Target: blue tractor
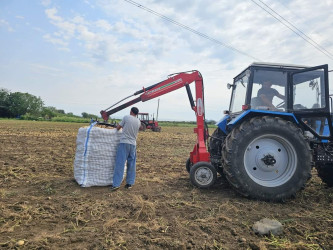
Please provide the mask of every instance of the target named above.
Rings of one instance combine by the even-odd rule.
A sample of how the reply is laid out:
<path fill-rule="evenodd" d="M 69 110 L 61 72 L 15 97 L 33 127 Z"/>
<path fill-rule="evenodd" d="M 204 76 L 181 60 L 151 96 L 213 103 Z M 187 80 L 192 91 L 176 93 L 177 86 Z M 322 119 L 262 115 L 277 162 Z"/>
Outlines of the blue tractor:
<path fill-rule="evenodd" d="M 311 175 L 311 169 L 315 167 L 321 180 L 329 186 L 333 186 L 333 162 L 332 109 L 332 99 L 329 95 L 328 65 L 312 67 L 293 65 L 262 63 L 254 63 L 234 78 L 233 84 L 228 84 L 228 88 L 232 88 L 232 95 L 229 110 L 225 112 L 225 117 L 217 123 L 218 127 L 210 137 L 208 143 L 211 164 L 216 171 L 227 178 L 228 182 L 240 193 L 247 197 L 267 201 L 282 201 L 295 196 L 298 191 L 304 188 Z M 209 187 L 211 183 L 205 183 L 204 187 Z M 209 178 L 213 182 L 217 178 Z M 212 169 L 213 175 L 217 175 Z"/>

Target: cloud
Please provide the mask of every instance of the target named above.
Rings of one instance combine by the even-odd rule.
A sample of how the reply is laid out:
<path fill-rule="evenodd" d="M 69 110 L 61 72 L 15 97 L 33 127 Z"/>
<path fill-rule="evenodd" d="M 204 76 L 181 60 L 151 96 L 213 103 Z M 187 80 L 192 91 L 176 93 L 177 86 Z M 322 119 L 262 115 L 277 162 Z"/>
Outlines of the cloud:
<path fill-rule="evenodd" d="M 168 74 L 186 70 L 198 69 L 203 75 L 206 83 L 206 105 L 209 112 L 220 114 L 229 105 L 230 93 L 225 87 L 238 73 L 258 58 L 263 61 L 312 65 L 323 62 L 327 63 L 327 58 L 274 18 L 251 1 L 194 1 L 189 4 L 182 1 L 156 1 L 152 0 L 140 1 L 143 5 L 196 31 L 220 42 L 216 43 L 175 24 L 123 1 L 114 1 L 98 0 L 89 10 L 90 14 L 78 13 L 73 10 L 65 14 L 65 10 L 57 7 L 49 8 L 44 12 L 56 31 L 45 35 L 43 39 L 66 51 L 79 50 L 84 61 L 80 64 L 76 60 L 69 62 L 72 67 L 90 73 L 92 78 L 86 77 L 88 92 L 104 93 L 108 91 L 108 97 L 101 96 L 100 102 L 104 103 L 121 98 L 141 88 L 165 79 Z M 331 1 L 325 1 L 315 4 L 308 0 L 296 0 L 287 2 L 283 5 L 279 2 L 267 0 L 267 4 L 313 39 L 332 51 L 333 46 L 331 37 L 333 18 L 330 14 Z M 165 97 L 170 106 L 170 110 L 175 109 L 186 101 L 186 94 L 182 90 Z M 231 46 L 238 51 L 225 47 L 221 43 Z M 81 82 L 77 79 L 73 85 L 80 86 Z M 86 1 L 87 6 L 91 6 L 90 2 Z M 323 15 L 327 20 L 323 21 Z"/>
<path fill-rule="evenodd" d="M 77 39 L 87 42 L 91 42 L 95 40 L 96 36 L 97 35 L 93 32 L 89 31 L 89 28 L 85 26 L 81 25 L 80 25 L 76 27 L 78 35 Z"/>
<path fill-rule="evenodd" d="M 14 30 L 11 26 L 6 20 L 2 19 L 0 19 L 0 27 L 6 27 L 9 32 L 14 32 Z"/>
<path fill-rule="evenodd" d="M 112 26 L 107 20 L 103 20 L 102 19 L 98 20 L 95 22 L 97 27 L 101 28 L 103 31 L 107 32 L 111 31 L 112 27 Z"/>
<path fill-rule="evenodd" d="M 52 20 L 53 21 L 57 22 L 61 22 L 63 21 L 63 17 L 62 19 L 61 17 L 56 15 L 58 11 L 57 10 L 56 8 L 52 8 L 50 9 L 46 9 L 45 12 L 48 18 Z"/>
<path fill-rule="evenodd" d="M 68 44 L 68 42 L 66 42 L 62 39 L 60 38 L 56 38 L 49 34 L 45 34 L 43 37 L 45 40 L 55 45 L 67 46 Z"/>
<path fill-rule="evenodd" d="M 72 51 L 68 48 L 66 47 L 65 47 L 59 47 L 58 50 L 68 52 Z"/>
<path fill-rule="evenodd" d="M 35 64 L 34 63 L 30 64 L 31 67 L 39 70 L 55 72 L 60 72 L 63 71 L 57 68 L 47 66 L 39 64 Z"/>
<path fill-rule="evenodd" d="M 51 4 L 51 0 L 42 0 L 41 3 L 43 6 L 49 6 Z"/>

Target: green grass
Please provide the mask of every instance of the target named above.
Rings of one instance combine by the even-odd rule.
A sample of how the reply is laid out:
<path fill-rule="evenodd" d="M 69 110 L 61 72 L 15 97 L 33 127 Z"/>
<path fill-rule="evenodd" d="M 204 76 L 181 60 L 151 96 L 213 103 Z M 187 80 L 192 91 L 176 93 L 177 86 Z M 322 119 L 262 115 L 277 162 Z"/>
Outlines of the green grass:
<path fill-rule="evenodd" d="M 58 117 L 54 117 L 50 120 L 40 119 L 36 119 L 36 121 L 41 121 L 58 122 L 62 122 L 81 123 L 85 123 L 89 124 L 90 122 L 90 118 L 75 117 L 65 116 L 56 116 Z M 193 127 L 193 128 L 197 126 L 196 122 L 192 121 L 189 122 L 185 121 L 159 121 L 159 126 L 164 127 Z M 16 120 L 18 119 L 12 118 L 0 118 L 0 120 Z M 217 126 L 213 124 L 208 124 L 209 129 L 210 128 L 216 128 Z M 112 120 L 112 124 L 114 122 L 118 123 L 122 120 Z M 102 119 L 99 119 L 100 122 L 102 122 Z M 107 122 L 110 123 L 110 120 Z"/>
<path fill-rule="evenodd" d="M 51 121 L 56 122 L 65 122 L 82 123 L 90 123 L 90 119 L 88 118 L 72 117 L 63 116 L 59 116 L 57 117 L 53 117 Z"/>

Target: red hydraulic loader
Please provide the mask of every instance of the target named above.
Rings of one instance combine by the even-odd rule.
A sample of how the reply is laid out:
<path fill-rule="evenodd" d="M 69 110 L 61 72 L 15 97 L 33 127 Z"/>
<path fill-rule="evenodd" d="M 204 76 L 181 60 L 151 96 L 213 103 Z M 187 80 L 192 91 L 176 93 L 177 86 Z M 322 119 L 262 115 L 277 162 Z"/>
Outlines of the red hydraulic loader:
<path fill-rule="evenodd" d="M 217 176 L 217 170 L 210 162 L 210 154 L 207 149 L 206 144 L 208 137 L 208 129 L 205 123 L 204 92 L 203 79 L 199 71 L 193 71 L 177 73 L 168 76 L 168 79 L 155 84 L 151 86 L 138 91 L 106 109 L 100 112 L 105 122 L 109 119 L 109 116 L 132 105 L 141 101 L 144 102 L 173 91 L 185 86 L 187 92 L 192 110 L 194 111 L 196 116 L 197 126 L 194 131 L 197 135 L 197 141 L 192 152 L 190 152 L 190 156 L 186 163 L 186 168 L 189 173 L 192 184 L 201 188 L 207 188 L 211 186 L 215 183 Z M 194 101 L 191 90 L 189 86 L 193 82 L 195 82 L 195 86 L 196 96 Z M 119 106 L 115 106 L 127 99 L 136 95 L 141 95 Z"/>

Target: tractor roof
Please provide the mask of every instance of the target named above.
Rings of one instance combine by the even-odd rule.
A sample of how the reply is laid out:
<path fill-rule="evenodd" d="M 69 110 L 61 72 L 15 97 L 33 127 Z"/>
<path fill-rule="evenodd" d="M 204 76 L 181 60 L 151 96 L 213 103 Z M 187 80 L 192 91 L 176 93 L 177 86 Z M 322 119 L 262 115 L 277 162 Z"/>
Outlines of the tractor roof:
<path fill-rule="evenodd" d="M 258 66 L 263 67 L 280 68 L 285 68 L 302 69 L 310 67 L 308 66 L 301 65 L 291 64 L 275 63 L 265 62 L 254 62 L 249 66 Z"/>
<path fill-rule="evenodd" d="M 300 65 L 290 64 L 277 63 L 263 62 L 254 62 L 250 65 L 240 73 L 236 76 L 233 78 L 235 79 L 239 77 L 241 75 L 250 67 L 255 67 L 270 68 L 281 69 L 298 70 L 302 69 L 309 68 L 309 66 Z"/>

